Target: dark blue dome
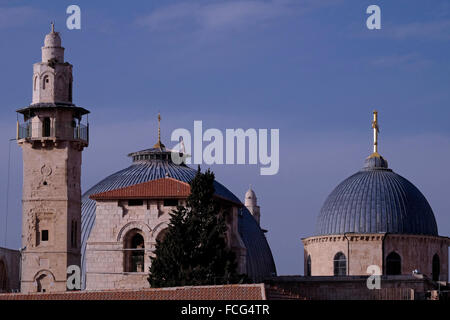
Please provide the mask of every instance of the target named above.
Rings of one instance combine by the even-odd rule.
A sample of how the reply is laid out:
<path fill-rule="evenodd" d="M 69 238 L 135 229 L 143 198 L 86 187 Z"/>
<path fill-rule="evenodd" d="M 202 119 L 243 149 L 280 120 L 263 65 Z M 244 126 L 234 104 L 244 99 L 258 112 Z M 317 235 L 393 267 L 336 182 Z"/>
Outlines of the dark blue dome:
<path fill-rule="evenodd" d="M 317 223 L 316 234 L 321 235 L 351 233 L 386 233 L 407 234 L 438 235 L 437 226 L 433 212 L 425 197 L 413 184 L 388 168 L 387 161 L 377 154 L 368 158 L 364 168 L 344 181 L 336 187 L 326 200 L 321 210 Z"/>
<path fill-rule="evenodd" d="M 129 167 L 113 174 L 106 178 L 90 189 L 82 196 L 82 226 L 81 235 L 82 247 L 81 249 L 82 259 L 83 281 L 85 276 L 85 254 L 87 241 L 95 222 L 96 210 L 96 202 L 88 197 L 91 195 L 102 192 L 121 188 L 162 178 L 169 177 L 186 182 L 190 182 L 198 171 L 183 164 L 179 166 L 170 160 L 170 152 L 163 147 L 162 149 L 155 148 L 130 154 L 129 156 L 133 158 L 133 164 Z M 276 272 L 275 265 L 271 251 L 263 231 L 251 214 L 244 206 L 239 211 L 238 228 L 242 239 L 247 249 L 247 275 L 256 281 L 260 281 L 265 277 L 271 276 Z M 216 194 L 237 203 L 242 203 L 236 196 L 219 182 L 215 181 L 214 184 Z"/>

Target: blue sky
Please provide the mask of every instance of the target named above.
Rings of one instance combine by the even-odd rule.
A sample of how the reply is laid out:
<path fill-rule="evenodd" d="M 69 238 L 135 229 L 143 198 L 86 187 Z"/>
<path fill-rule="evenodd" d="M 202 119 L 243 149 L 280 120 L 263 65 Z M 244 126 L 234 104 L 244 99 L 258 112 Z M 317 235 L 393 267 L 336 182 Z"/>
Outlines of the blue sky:
<path fill-rule="evenodd" d="M 74 103 L 90 109 L 91 144 L 84 154 L 82 183 L 84 191 L 106 176 L 129 165 L 127 153 L 154 145 L 156 138 L 156 114 L 161 110 L 163 142 L 170 147 L 170 133 L 177 128 L 193 129 L 193 120 L 203 120 L 204 128 L 280 128 L 280 170 L 277 176 L 260 176 L 258 166 L 212 166 L 218 179 L 242 199 L 249 184 L 253 185 L 261 206 L 262 226 L 270 230 L 267 236 L 275 258 L 279 274 L 299 274 L 303 272 L 303 250 L 300 239 L 313 234 L 316 218 L 326 197 L 338 183 L 362 167 L 364 158 L 371 153 L 371 110 L 379 109 L 381 132 L 380 151 L 394 170 L 416 184 L 428 199 L 435 213 L 441 235 L 450 235 L 450 200 L 448 196 L 450 145 L 450 5 L 449 1 L 273 0 L 135 1 L 131 2 L 109 1 L 0 1 L 0 75 L 0 146 L 4 152 L 0 153 L 0 243 L 3 247 L 9 139 L 15 137 L 15 110 L 31 102 L 32 64 L 40 60 L 40 47 L 53 19 L 66 47 L 66 60 L 74 65 Z M 16 248 L 20 246 L 21 151 L 14 141 L 11 145 L 11 160 L 7 246 Z M 80 5 L 82 13 L 82 29 L 71 31 L 65 28 L 66 8 L 71 4 Z M 382 30 L 369 31 L 366 27 L 366 9 L 371 3 L 381 6 Z"/>

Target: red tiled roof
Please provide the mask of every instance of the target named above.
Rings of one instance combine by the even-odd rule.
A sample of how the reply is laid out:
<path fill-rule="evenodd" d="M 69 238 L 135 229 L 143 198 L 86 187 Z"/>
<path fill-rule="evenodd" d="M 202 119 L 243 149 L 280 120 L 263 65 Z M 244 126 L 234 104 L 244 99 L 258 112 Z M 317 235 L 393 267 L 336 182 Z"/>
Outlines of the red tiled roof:
<path fill-rule="evenodd" d="M 177 180 L 173 178 L 163 178 L 123 188 L 113 190 L 91 195 L 90 198 L 94 200 L 105 200 L 128 199 L 140 199 L 163 198 L 187 198 L 190 194 L 190 186 L 188 183 Z"/>
<path fill-rule="evenodd" d="M 189 184 L 185 182 L 170 177 L 150 181 L 126 187 L 91 195 L 89 199 L 98 200 L 115 200 L 138 199 L 165 199 L 169 198 L 180 199 L 187 198 L 191 193 Z M 215 197 L 224 201 L 231 202 L 239 206 L 242 206 L 242 204 L 225 198 L 215 193 Z"/>
<path fill-rule="evenodd" d="M 18 293 L 0 294 L 0 300 L 266 300 L 265 284 L 251 284 L 249 285 L 236 285 L 180 287 L 153 289 L 129 290 L 88 291 L 65 292 L 55 293 L 40 293 L 22 294 Z"/>

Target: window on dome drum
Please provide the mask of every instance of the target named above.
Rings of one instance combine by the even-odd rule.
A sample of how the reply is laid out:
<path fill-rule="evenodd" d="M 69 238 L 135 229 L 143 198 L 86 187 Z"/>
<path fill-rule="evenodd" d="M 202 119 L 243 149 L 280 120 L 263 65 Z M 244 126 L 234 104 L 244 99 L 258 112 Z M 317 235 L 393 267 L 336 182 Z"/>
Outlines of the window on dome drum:
<path fill-rule="evenodd" d="M 400 255 L 395 252 L 392 252 L 387 256 L 386 261 L 386 274 L 389 275 L 400 275 L 401 273 L 401 259 Z"/>
<path fill-rule="evenodd" d="M 41 241 L 48 241 L 49 237 L 48 230 L 42 230 L 41 233 Z"/>
<path fill-rule="evenodd" d="M 178 206 L 178 199 L 164 199 L 164 204 L 162 204 L 166 207 L 173 206 Z"/>
<path fill-rule="evenodd" d="M 307 276 L 311 276 L 311 257 L 312 256 L 308 255 L 307 260 L 306 275 Z"/>
<path fill-rule="evenodd" d="M 439 281 L 440 279 L 440 259 L 437 253 L 433 256 L 432 263 L 432 280 L 435 281 Z"/>
<path fill-rule="evenodd" d="M 142 199 L 130 199 L 128 202 L 128 206 L 143 206 L 144 202 Z"/>
<path fill-rule="evenodd" d="M 128 232 L 124 239 L 124 259 L 125 257 L 124 265 L 124 272 L 144 272 L 144 260 L 145 248 L 144 239 L 141 233 L 141 230 L 133 229 Z"/>
<path fill-rule="evenodd" d="M 339 252 L 335 255 L 334 260 L 334 276 L 345 276 L 347 273 L 347 263 L 346 256 L 341 252 Z"/>
<path fill-rule="evenodd" d="M 50 118 L 47 117 L 43 119 L 43 131 L 42 133 L 43 137 L 50 137 L 51 129 L 51 125 Z"/>

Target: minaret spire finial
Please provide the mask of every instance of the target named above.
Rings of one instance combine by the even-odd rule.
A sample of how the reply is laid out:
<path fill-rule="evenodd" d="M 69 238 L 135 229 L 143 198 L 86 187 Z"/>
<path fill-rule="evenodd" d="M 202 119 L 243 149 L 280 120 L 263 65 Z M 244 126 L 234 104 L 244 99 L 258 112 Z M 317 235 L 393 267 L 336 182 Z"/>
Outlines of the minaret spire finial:
<path fill-rule="evenodd" d="M 161 143 L 161 134 L 160 127 L 161 117 L 159 112 L 158 115 L 158 142 Z"/>
<path fill-rule="evenodd" d="M 373 112 L 373 117 L 372 126 L 374 138 L 373 147 L 373 151 L 374 155 L 378 155 L 378 135 L 379 131 L 378 118 L 378 112 L 379 111 L 375 110 Z"/>
<path fill-rule="evenodd" d="M 158 148 L 160 149 L 165 148 L 164 144 L 162 144 L 161 139 L 161 130 L 160 126 L 161 120 L 161 116 L 159 112 L 158 113 L 158 141 L 154 146 L 154 148 Z"/>
<path fill-rule="evenodd" d="M 54 33 L 55 32 L 54 25 L 55 25 L 53 21 L 51 23 L 51 32 Z"/>

